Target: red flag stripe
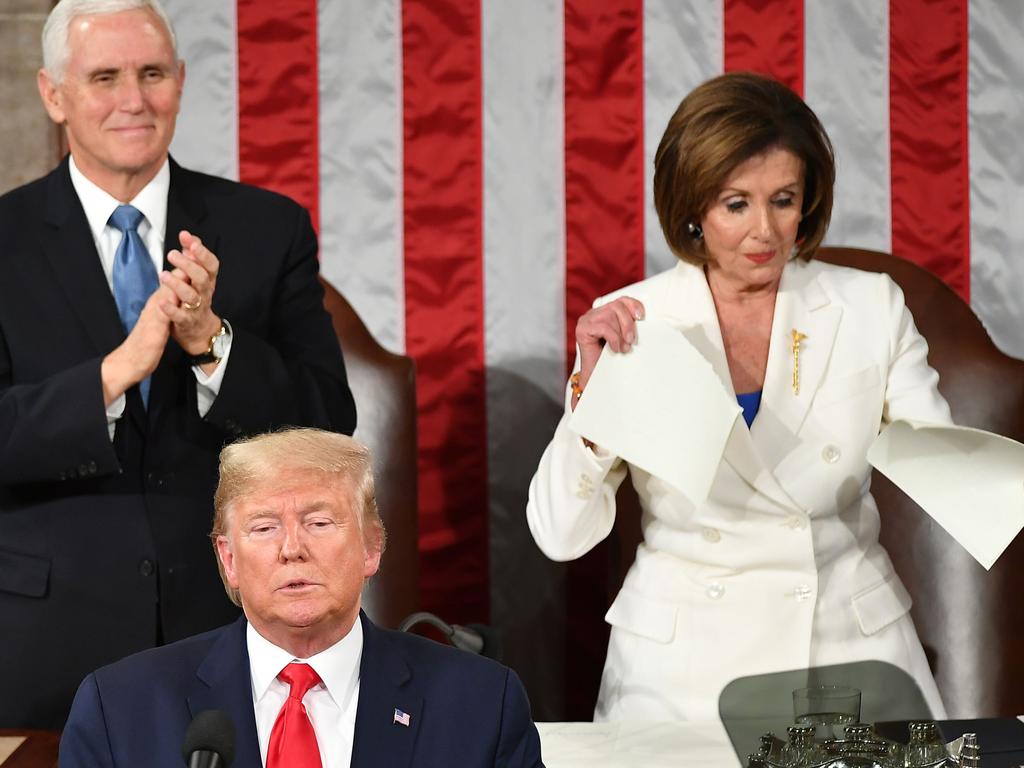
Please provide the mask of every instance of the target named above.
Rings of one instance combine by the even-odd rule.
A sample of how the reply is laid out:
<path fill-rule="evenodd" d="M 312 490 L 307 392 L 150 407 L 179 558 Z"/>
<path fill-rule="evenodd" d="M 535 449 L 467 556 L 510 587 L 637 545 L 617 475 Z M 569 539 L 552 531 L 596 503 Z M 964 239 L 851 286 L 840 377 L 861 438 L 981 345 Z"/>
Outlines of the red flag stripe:
<path fill-rule="evenodd" d="M 239 176 L 242 181 L 272 189 L 292 197 L 309 210 L 316 228 L 319 220 L 318 65 L 317 0 L 292 0 L 285 15 L 279 5 L 258 0 L 237 0 Z"/>
<path fill-rule="evenodd" d="M 574 330 L 576 321 L 598 296 L 638 280 L 644 276 L 643 69 L 643 0 L 564 0 L 565 60 L 564 102 L 567 360 L 570 366 L 575 356 Z M 591 671 L 599 667 L 606 647 L 607 624 L 588 621 L 604 614 L 603 593 L 592 586 L 605 581 L 608 571 L 606 547 L 599 547 L 569 567 L 566 600 L 570 630 L 567 637 L 566 668 L 569 719 L 589 719 L 598 684 Z"/>
<path fill-rule="evenodd" d="M 804 0 L 724 0 L 724 71 L 752 71 L 771 76 L 802 95 L 804 84 Z"/>
<path fill-rule="evenodd" d="M 643 72 L 643 10 L 641 0 L 566 0 L 565 5 L 565 94 L 566 316 L 568 361 L 574 360 L 574 326 L 579 316 L 589 309 L 594 298 L 644 277 Z"/>
<path fill-rule="evenodd" d="M 479 0 L 457 0 L 444 4 L 422 0 L 402 0 L 405 291 L 406 303 L 406 350 L 417 363 L 421 577 L 421 595 L 425 609 L 442 612 L 449 621 L 488 621 L 489 599 L 487 452 L 485 396 L 483 249 L 481 25 Z"/>
<path fill-rule="evenodd" d="M 891 147 L 892 252 L 931 269 L 968 301 L 970 286 L 970 225 L 968 149 L 968 3 L 964 0 L 903 0 L 890 4 L 890 115 Z"/>

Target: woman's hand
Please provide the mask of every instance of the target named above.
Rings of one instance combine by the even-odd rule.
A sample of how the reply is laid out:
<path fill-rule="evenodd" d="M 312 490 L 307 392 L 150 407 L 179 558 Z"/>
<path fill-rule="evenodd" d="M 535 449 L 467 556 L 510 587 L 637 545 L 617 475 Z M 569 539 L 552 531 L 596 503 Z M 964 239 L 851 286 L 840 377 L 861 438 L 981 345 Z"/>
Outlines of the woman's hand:
<path fill-rule="evenodd" d="M 577 323 L 575 334 L 581 357 L 581 366 L 579 380 L 580 389 L 585 387 L 603 347 L 606 343 L 615 352 L 628 352 L 636 340 L 636 321 L 644 318 L 644 307 L 640 301 L 625 296 L 590 310 L 580 317 Z"/>

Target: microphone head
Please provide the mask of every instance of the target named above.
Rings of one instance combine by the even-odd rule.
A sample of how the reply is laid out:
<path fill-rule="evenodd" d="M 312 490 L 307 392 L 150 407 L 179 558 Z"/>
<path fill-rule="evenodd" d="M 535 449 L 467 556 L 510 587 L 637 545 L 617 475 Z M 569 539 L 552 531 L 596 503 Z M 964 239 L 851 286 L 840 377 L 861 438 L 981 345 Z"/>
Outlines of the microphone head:
<path fill-rule="evenodd" d="M 226 766 L 230 766 L 233 761 L 235 753 L 235 729 L 232 721 L 228 714 L 222 710 L 204 710 L 197 714 L 187 728 L 184 738 L 182 752 L 186 765 L 190 763 L 192 754 L 198 751 L 214 752 L 220 756 Z"/>
<path fill-rule="evenodd" d="M 475 653 L 500 662 L 503 661 L 503 645 L 501 633 L 493 627 L 484 624 L 472 623 L 460 628 L 473 632 L 479 639 L 478 643 L 481 647 Z"/>
<path fill-rule="evenodd" d="M 484 641 L 484 645 L 481 654 L 487 657 L 500 662 L 504 662 L 504 646 L 502 633 L 494 627 L 487 625 L 474 623 L 467 626 L 474 629 L 480 634 Z"/>

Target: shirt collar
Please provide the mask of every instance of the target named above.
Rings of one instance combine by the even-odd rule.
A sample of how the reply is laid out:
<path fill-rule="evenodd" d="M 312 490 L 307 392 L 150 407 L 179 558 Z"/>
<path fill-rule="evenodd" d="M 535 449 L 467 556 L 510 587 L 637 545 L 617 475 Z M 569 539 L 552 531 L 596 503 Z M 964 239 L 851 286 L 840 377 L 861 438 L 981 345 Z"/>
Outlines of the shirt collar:
<path fill-rule="evenodd" d="M 69 168 L 72 184 L 82 204 L 93 237 L 98 241 L 107 224 L 112 213 L 122 203 L 116 199 L 90 180 L 78 168 L 72 155 L 69 159 Z M 152 180 L 129 203 L 142 212 L 149 227 L 163 239 L 166 226 L 167 210 L 167 203 L 170 181 L 169 159 L 165 158 L 161 167 Z"/>
<path fill-rule="evenodd" d="M 326 689 L 340 709 L 343 709 L 358 681 L 363 641 L 362 621 L 357 617 L 352 629 L 335 644 L 307 659 L 299 659 L 266 639 L 248 622 L 246 636 L 254 701 L 262 699 L 280 671 L 289 663 L 297 661 L 309 664 L 319 675 Z"/>

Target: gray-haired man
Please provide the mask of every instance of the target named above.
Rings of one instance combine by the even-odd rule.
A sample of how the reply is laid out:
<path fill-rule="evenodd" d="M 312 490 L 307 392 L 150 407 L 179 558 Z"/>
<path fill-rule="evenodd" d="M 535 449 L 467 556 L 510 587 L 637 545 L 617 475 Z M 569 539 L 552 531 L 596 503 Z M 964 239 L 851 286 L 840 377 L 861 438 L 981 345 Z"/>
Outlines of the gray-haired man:
<path fill-rule="evenodd" d="M 64 126 L 71 156 L 45 177 L 0 197 L 0 500 L 0 610 L 6 630 L 0 634 L 0 726 L 53 727 L 62 723 L 77 683 L 88 670 L 129 653 L 216 626 L 233 615 L 205 546 L 219 449 L 227 440 L 289 423 L 352 432 L 356 418 L 337 341 L 322 306 L 315 238 L 307 212 L 281 196 L 183 169 L 168 156 L 185 79 L 173 32 L 157 0 L 60 0 L 43 30 L 44 66 L 38 77 L 40 94 L 51 119 Z"/>

